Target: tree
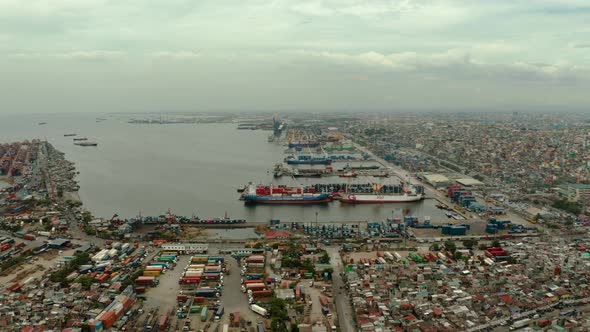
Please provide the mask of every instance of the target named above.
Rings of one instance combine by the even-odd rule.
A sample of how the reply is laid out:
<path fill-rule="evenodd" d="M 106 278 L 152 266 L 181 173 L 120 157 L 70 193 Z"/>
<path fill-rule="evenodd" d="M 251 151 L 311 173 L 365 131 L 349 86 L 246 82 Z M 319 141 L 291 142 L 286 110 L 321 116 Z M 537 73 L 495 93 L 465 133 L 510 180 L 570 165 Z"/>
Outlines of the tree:
<path fill-rule="evenodd" d="M 474 239 L 466 239 L 462 242 L 463 244 L 463 246 L 470 249 L 478 245 L 478 241 Z"/>
<path fill-rule="evenodd" d="M 484 250 L 488 248 L 488 247 L 489 246 L 484 243 L 480 244 L 479 243 L 478 249 L 480 250 Z"/>
<path fill-rule="evenodd" d="M 297 325 L 298 324 L 292 324 L 291 327 L 291 332 L 298 332 L 300 331 Z"/>
<path fill-rule="evenodd" d="M 456 250 L 456 244 L 452 241 L 448 241 L 444 243 L 444 245 L 446 250 L 452 252 L 453 254 Z"/>
<path fill-rule="evenodd" d="M 88 290 L 90 289 L 91 285 L 97 282 L 97 280 L 93 278 L 91 278 L 87 276 L 80 276 L 76 281 L 76 283 L 80 283 L 81 284 L 83 289 Z"/>
<path fill-rule="evenodd" d="M 92 221 L 92 217 L 93 218 L 91 213 L 87 211 L 85 211 L 82 216 L 82 218 L 83 222 L 88 223 Z"/>
<path fill-rule="evenodd" d="M 330 258 L 327 252 L 324 251 L 323 255 L 319 258 L 319 262 L 323 264 L 329 264 L 330 262 Z"/>
<path fill-rule="evenodd" d="M 454 252 L 454 256 L 455 260 L 459 260 L 462 259 L 463 255 L 461 252 Z"/>
<path fill-rule="evenodd" d="M 496 239 L 492 241 L 491 246 L 494 247 L 500 247 L 501 245 L 500 241 Z"/>
<path fill-rule="evenodd" d="M 438 251 L 440 250 L 440 246 L 439 245 L 435 243 L 435 244 L 432 245 L 431 248 L 432 251 Z"/>

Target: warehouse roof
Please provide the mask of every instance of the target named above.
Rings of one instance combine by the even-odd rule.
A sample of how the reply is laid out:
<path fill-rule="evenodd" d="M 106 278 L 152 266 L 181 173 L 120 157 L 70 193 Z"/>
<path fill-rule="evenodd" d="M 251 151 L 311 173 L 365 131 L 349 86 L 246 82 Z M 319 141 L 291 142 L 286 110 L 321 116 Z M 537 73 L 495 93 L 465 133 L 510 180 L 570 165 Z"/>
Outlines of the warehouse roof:
<path fill-rule="evenodd" d="M 469 178 L 459 178 L 461 179 L 456 179 L 456 183 L 457 182 L 462 185 L 467 186 L 482 186 L 483 184 L 482 182 L 475 179 Z"/>
<path fill-rule="evenodd" d="M 424 177 L 427 181 L 432 182 L 448 182 L 449 180 L 446 176 L 439 174 L 425 174 Z"/>

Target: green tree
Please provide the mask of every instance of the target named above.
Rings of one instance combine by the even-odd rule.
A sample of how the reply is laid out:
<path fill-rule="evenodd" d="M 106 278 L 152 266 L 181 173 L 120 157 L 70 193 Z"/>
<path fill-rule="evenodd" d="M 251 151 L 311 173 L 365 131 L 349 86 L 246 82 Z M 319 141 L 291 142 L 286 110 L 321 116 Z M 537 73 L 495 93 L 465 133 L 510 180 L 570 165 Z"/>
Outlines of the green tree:
<path fill-rule="evenodd" d="M 436 243 L 432 245 L 430 249 L 433 251 L 438 251 L 440 250 L 440 246 Z"/>
<path fill-rule="evenodd" d="M 489 246 L 484 243 L 480 244 L 479 243 L 478 249 L 480 250 L 484 250 L 488 248 L 488 247 Z"/>
<path fill-rule="evenodd" d="M 500 247 L 501 245 L 500 241 L 496 239 L 494 239 L 491 244 L 492 247 Z"/>
<path fill-rule="evenodd" d="M 454 252 L 454 256 L 455 260 L 461 260 L 463 258 L 463 254 L 460 252 Z"/>
<path fill-rule="evenodd" d="M 87 276 L 80 276 L 76 281 L 76 283 L 80 283 L 81 284 L 83 289 L 88 290 L 90 289 L 91 285 L 97 282 L 97 280 L 93 278 L 91 278 Z"/>
<path fill-rule="evenodd" d="M 324 251 L 323 255 L 319 258 L 319 262 L 323 264 L 329 264 L 330 262 L 330 258 L 327 252 Z"/>
<path fill-rule="evenodd" d="M 453 254 L 456 250 L 456 244 L 452 241 L 448 241 L 444 243 L 444 246 L 446 250 L 452 252 Z"/>
<path fill-rule="evenodd" d="M 91 222 L 93 218 L 91 213 L 89 211 L 85 211 L 82 215 L 82 221 L 86 223 L 87 223 Z"/>
<path fill-rule="evenodd" d="M 471 248 L 477 246 L 478 242 L 478 241 L 474 239 L 464 239 L 462 243 L 464 247 L 472 249 Z"/>

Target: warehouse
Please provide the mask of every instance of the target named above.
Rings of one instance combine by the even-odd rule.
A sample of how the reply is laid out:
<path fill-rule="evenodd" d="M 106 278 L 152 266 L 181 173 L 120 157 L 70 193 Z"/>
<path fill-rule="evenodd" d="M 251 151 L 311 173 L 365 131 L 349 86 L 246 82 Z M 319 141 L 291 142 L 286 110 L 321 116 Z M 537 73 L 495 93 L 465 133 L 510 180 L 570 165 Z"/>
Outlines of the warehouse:
<path fill-rule="evenodd" d="M 469 178 L 462 178 L 454 180 L 457 182 L 457 183 L 465 187 L 471 188 L 476 187 L 480 187 L 484 185 L 482 182 L 475 179 Z"/>
<path fill-rule="evenodd" d="M 446 176 L 439 174 L 435 174 L 425 173 L 423 176 L 425 181 L 429 184 L 436 188 L 440 188 L 447 187 L 451 184 L 451 181 Z"/>

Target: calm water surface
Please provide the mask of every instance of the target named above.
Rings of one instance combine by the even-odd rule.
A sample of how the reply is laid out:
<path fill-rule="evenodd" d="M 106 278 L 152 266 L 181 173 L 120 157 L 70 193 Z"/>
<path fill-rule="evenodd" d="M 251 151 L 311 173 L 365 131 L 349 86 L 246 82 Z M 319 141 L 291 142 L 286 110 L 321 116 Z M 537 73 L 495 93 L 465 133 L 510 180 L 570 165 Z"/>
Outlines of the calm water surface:
<path fill-rule="evenodd" d="M 229 217 L 246 219 L 250 222 L 267 222 L 270 218 L 285 221 L 314 221 L 316 211 L 320 222 L 382 220 L 394 214 L 399 217 L 403 208 L 409 209 L 411 214 L 419 217 L 428 216 L 435 220 L 447 218 L 434 206 L 434 200 L 404 204 L 349 206 L 336 202 L 319 206 L 245 206 L 238 198 L 237 187 L 250 181 L 269 184 L 272 180 L 272 166 L 284 158 L 284 146 L 267 142 L 268 131 L 236 130 L 236 124 L 191 124 L 143 125 L 127 123 L 129 116 L 81 115 L 2 115 L 0 119 L 0 142 L 6 142 L 37 138 L 46 139 L 76 164 L 81 189 L 79 193 L 85 207 L 98 216 L 109 217 L 115 213 L 127 217 L 136 216 L 140 211 L 144 215 L 155 215 L 165 213 L 169 208 L 174 214 L 190 215 L 194 214 L 202 218 L 222 217 L 226 212 Z M 81 147 L 73 145 L 72 137 L 63 137 L 68 133 L 73 133 L 99 143 L 98 147 Z M 284 178 L 274 183 L 297 184 L 310 184 L 318 179 L 303 179 L 298 182 Z M 322 183 L 330 182 L 344 183 L 346 179 L 336 178 L 320 179 Z M 102 117 L 108 120 L 97 122 L 96 117 Z M 336 169 L 344 164 L 335 164 Z"/>

